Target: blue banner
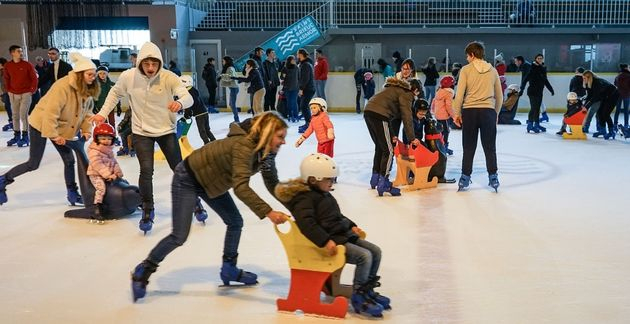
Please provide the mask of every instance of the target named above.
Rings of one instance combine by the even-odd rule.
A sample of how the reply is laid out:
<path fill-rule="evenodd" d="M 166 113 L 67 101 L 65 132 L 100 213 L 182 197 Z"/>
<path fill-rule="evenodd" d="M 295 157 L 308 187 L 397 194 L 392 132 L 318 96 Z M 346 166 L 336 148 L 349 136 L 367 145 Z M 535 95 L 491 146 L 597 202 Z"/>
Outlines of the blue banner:
<path fill-rule="evenodd" d="M 265 50 L 272 47 L 275 51 L 278 59 L 282 62 L 288 55 L 296 55 L 297 50 L 309 44 L 321 36 L 321 33 L 314 18 L 310 16 L 306 16 L 279 33 L 259 46 Z M 234 64 L 237 71 L 241 71 L 253 52 L 253 48 L 252 51 L 247 53 L 237 60 Z"/>

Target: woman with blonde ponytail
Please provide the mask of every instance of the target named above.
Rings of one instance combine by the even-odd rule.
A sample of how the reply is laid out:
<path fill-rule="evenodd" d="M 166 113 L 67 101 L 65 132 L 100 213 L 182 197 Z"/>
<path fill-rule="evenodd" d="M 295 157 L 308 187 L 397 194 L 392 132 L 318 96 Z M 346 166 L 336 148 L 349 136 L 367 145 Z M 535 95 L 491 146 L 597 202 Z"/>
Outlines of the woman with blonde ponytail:
<path fill-rule="evenodd" d="M 132 286 L 134 301 L 145 296 L 148 279 L 167 255 L 186 241 L 189 234 L 197 197 L 201 197 L 222 219 L 227 226 L 223 251 L 223 262 L 220 273 L 221 279 L 226 286 L 233 281 L 248 285 L 257 283 L 257 275 L 240 269 L 236 267 L 241 230 L 243 226 L 243 219 L 228 190 L 233 189 L 235 195 L 242 201 L 261 219 L 266 217 L 275 224 L 281 224 L 289 217 L 281 212 L 273 210 L 250 186 L 250 177 L 260 170 L 264 158 L 279 151 L 280 147 L 284 144 L 288 126 L 280 116 L 274 112 L 265 112 L 241 123 L 232 123 L 227 137 L 211 142 L 196 150 L 175 167 L 171 188 L 173 228 L 172 233 L 160 241 L 145 260 L 134 269 L 132 276 Z"/>

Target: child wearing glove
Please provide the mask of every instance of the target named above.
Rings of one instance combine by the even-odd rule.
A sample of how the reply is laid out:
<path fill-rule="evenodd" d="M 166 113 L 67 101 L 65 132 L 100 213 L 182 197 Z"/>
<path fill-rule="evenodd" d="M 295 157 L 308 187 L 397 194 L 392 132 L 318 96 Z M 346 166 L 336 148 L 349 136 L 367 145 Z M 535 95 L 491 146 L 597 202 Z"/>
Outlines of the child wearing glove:
<path fill-rule="evenodd" d="M 334 145 L 334 128 L 327 114 L 327 104 L 325 100 L 321 98 L 312 98 L 309 103 L 310 109 L 312 116 L 311 122 L 306 130 L 300 137 L 295 144 L 295 147 L 299 147 L 314 131 L 318 142 L 317 152 L 328 155 L 329 157 L 333 157 Z"/>

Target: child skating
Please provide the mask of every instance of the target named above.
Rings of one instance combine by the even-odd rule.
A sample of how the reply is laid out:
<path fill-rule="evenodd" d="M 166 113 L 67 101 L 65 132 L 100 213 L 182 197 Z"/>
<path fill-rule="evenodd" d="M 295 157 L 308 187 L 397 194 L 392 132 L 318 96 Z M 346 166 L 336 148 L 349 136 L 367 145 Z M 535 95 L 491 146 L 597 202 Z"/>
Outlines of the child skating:
<path fill-rule="evenodd" d="M 276 185 L 275 195 L 291 212 L 301 232 L 316 245 L 326 249 L 330 255 L 335 255 L 337 251 L 337 245 L 344 245 L 346 249 L 346 263 L 356 265 L 353 282 L 353 291 L 350 301 L 356 313 L 366 313 L 374 317 L 382 317 L 383 309 L 391 309 L 389 298 L 375 292 L 373 288 L 380 287 L 378 272 L 381 259 L 381 249 L 374 244 L 360 238 L 362 231 L 353 221 L 343 215 L 336 200 L 331 194 L 339 170 L 333 159 L 323 154 L 315 153 L 305 157 L 300 166 L 300 178 Z"/>
<path fill-rule="evenodd" d="M 103 201 L 106 191 L 106 182 L 110 182 L 123 177 L 122 171 L 114 156 L 113 148 L 115 135 L 115 129 L 109 124 L 103 123 L 94 128 L 93 134 L 93 140 L 88 149 L 88 157 L 90 162 L 88 167 L 87 174 L 95 189 L 94 198 L 94 209 L 93 220 L 102 225 L 104 221 L 103 210 Z"/>
<path fill-rule="evenodd" d="M 454 85 L 455 79 L 451 76 L 446 75 L 440 82 L 440 87 L 436 94 L 432 104 L 432 110 L 438 123 L 442 125 L 442 134 L 447 155 L 453 155 L 453 151 L 449 147 L 449 136 L 450 130 L 448 124 L 448 120 L 455 117 L 455 115 L 452 106 L 454 95 Z"/>
<path fill-rule="evenodd" d="M 312 117 L 310 124 L 306 130 L 295 143 L 295 147 L 299 147 L 314 131 L 318 142 L 317 152 L 328 155 L 329 157 L 333 157 L 334 149 L 334 140 L 335 138 L 333 125 L 327 114 L 327 104 L 325 100 L 321 98 L 314 98 L 310 100 L 309 105 Z"/>

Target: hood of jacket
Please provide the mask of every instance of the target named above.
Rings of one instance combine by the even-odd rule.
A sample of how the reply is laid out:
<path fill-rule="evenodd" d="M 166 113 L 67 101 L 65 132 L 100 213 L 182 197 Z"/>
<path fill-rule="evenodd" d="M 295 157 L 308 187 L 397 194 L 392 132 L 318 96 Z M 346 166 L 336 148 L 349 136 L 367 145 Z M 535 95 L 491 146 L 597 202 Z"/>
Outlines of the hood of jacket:
<path fill-rule="evenodd" d="M 478 72 L 482 74 L 485 73 L 489 72 L 492 68 L 492 65 L 484 60 L 479 59 L 475 59 L 470 63 L 477 71 Z"/>
<path fill-rule="evenodd" d="M 411 91 L 411 87 L 410 84 L 406 80 L 398 79 L 395 77 L 390 77 L 386 79 L 384 87 L 388 87 L 392 86 L 401 88 L 407 90 Z"/>
<path fill-rule="evenodd" d="M 143 60 L 147 58 L 154 58 L 160 61 L 160 69 L 161 70 L 164 64 L 163 65 L 163 60 L 160 49 L 159 49 L 157 45 L 151 42 L 147 42 L 142 45 L 142 46 L 138 54 L 137 63 L 139 67 L 142 61 Z"/>
<path fill-rule="evenodd" d="M 311 191 L 311 188 L 300 178 L 296 178 L 290 180 L 286 182 L 280 182 L 275 188 L 274 193 L 276 198 L 280 201 L 286 204 L 292 200 L 299 193 Z"/>
<path fill-rule="evenodd" d="M 248 134 L 246 130 L 242 128 L 240 124 L 234 122 L 230 124 L 229 131 L 227 135 L 227 137 L 236 136 L 243 136 Z"/>

